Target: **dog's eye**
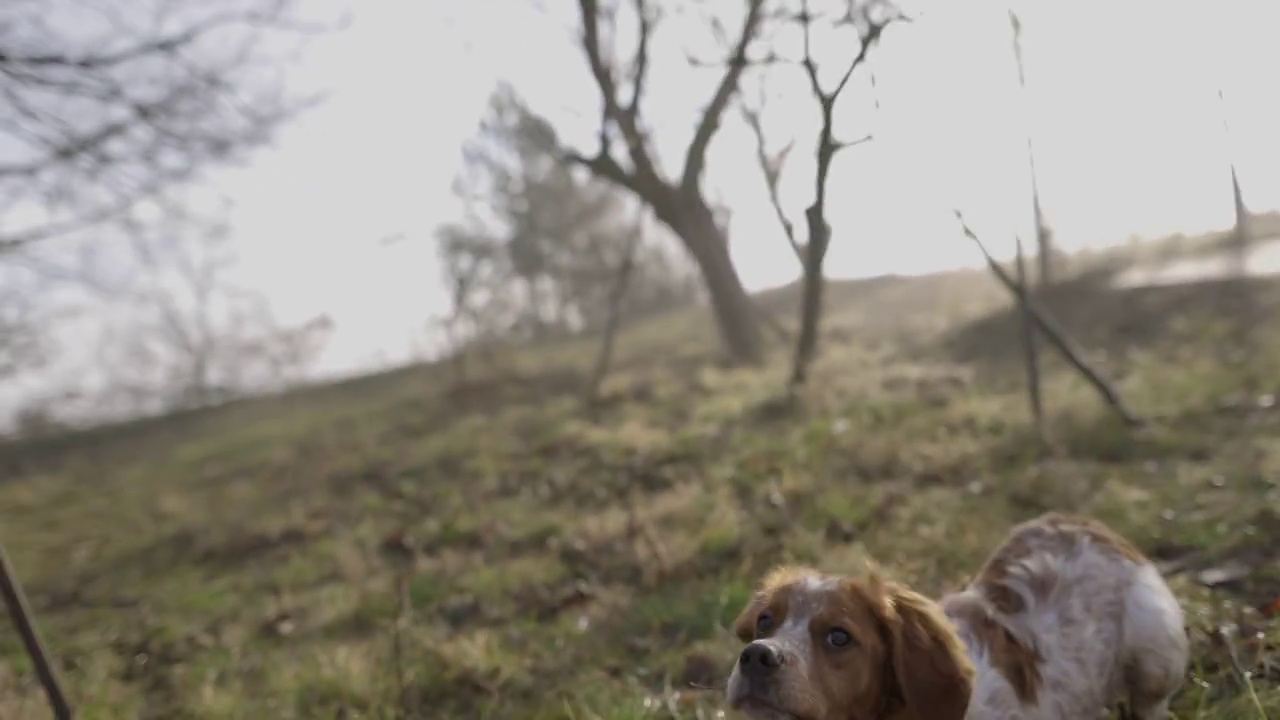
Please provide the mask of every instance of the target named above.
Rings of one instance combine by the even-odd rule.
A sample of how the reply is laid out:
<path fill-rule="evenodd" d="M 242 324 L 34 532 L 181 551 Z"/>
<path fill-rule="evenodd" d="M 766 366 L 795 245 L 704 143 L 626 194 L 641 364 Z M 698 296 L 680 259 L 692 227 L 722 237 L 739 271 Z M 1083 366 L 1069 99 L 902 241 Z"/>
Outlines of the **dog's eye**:
<path fill-rule="evenodd" d="M 765 611 L 760 614 L 757 618 L 755 628 L 757 636 L 765 634 L 772 628 L 773 622 L 773 618 L 771 612 Z"/>
<path fill-rule="evenodd" d="M 836 628 L 829 631 L 826 637 L 826 642 L 831 646 L 837 648 L 842 648 L 852 644 L 852 636 L 846 631 L 840 628 Z"/>

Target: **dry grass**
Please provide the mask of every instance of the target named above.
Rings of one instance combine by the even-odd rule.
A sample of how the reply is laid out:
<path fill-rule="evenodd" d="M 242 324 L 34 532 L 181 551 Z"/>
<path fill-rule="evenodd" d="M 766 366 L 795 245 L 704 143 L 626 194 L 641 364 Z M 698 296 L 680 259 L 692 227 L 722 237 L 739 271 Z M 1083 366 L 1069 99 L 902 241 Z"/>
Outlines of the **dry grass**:
<path fill-rule="evenodd" d="M 870 556 L 928 593 L 943 590 L 972 570 L 1010 524 L 1049 508 L 1095 514 L 1122 530 L 1171 569 L 1171 582 L 1187 606 L 1198 653 L 1175 710 L 1181 719 L 1280 718 L 1280 624 L 1259 612 L 1280 596 L 1280 415 L 1280 327 L 1252 321 L 1278 315 L 1280 288 L 1262 282 L 1113 293 L 1097 277 L 1060 290 L 1048 302 L 1088 341 L 1137 408 L 1160 421 L 1137 434 L 1121 429 L 1080 382 L 1052 363 L 1046 382 L 1054 447 L 1041 451 L 1028 433 L 1010 315 L 994 282 L 979 273 L 834 286 L 826 347 L 810 393 L 798 408 L 778 404 L 785 352 L 763 371 L 730 370 L 717 365 L 703 316 L 661 318 L 626 334 L 598 421 L 583 418 L 575 395 L 591 341 L 511 355 L 498 380 L 451 389 L 442 369 L 420 368 L 286 397 L 247 402 L 192 416 L 4 449 L 0 459 L 11 479 L 0 486 L 0 535 L 23 577 L 82 718 L 711 718 L 736 645 L 726 628 L 758 574 L 778 561 L 805 561 L 839 572 Z M 0 632 L 0 718 L 48 717 L 15 636 Z M 791 299 L 776 292 L 766 301 L 789 311 Z"/>

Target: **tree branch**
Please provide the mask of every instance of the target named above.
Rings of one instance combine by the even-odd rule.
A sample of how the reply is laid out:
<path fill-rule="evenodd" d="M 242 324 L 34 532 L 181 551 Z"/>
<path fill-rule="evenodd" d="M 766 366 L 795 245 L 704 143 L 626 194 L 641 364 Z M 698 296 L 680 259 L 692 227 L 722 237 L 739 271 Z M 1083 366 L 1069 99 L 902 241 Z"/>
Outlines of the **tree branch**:
<path fill-rule="evenodd" d="M 741 76 L 746 67 L 747 50 L 758 34 L 763 18 L 763 0 L 748 0 L 747 13 L 728 67 L 703 114 L 687 151 L 680 185 L 687 190 L 696 189 L 704 170 L 707 151 L 725 110 L 738 88 Z"/>
<path fill-rule="evenodd" d="M 61 67 L 82 70 L 98 70 L 121 65 L 157 55 L 168 55 L 192 44 L 204 36 L 218 29 L 239 24 L 260 25 L 272 22 L 276 19 L 265 13 L 236 13 L 211 16 L 176 33 L 134 44 L 129 47 L 111 52 L 84 55 L 77 57 L 64 53 L 41 53 L 26 55 L 15 53 L 0 49 L 0 70 L 8 71 L 21 66 L 34 67 Z"/>
<path fill-rule="evenodd" d="M 1130 409 L 1116 388 L 1089 364 L 1083 351 L 1053 317 L 1040 308 L 1024 287 L 1009 275 L 1008 271 L 997 262 L 977 235 L 967 224 L 959 210 L 953 210 L 954 214 L 961 226 L 962 232 L 977 245 L 991 271 L 1014 297 L 1033 322 L 1041 329 L 1048 340 L 1079 373 L 1092 385 L 1109 407 L 1113 409 L 1127 425 L 1134 427 L 1142 425 L 1144 421 Z"/>
<path fill-rule="evenodd" d="M 873 136 L 870 134 L 866 135 L 853 141 L 832 141 L 833 151 L 836 152 L 869 142 L 873 140 Z"/>
<path fill-rule="evenodd" d="M 582 47 L 603 102 L 601 135 L 601 152 L 595 162 L 608 155 L 608 127 L 610 123 L 618 129 L 626 145 L 635 176 L 647 179 L 657 179 L 658 175 L 639 125 L 639 104 L 645 84 L 649 53 L 648 47 L 653 19 L 645 0 L 635 0 L 637 12 L 641 15 L 633 95 L 627 106 L 623 106 L 618 97 L 617 83 L 612 70 L 604 59 L 599 29 L 600 11 L 599 0 L 578 0 L 583 27 Z M 634 178 L 626 187 L 634 189 L 640 185 Z"/>
<path fill-rule="evenodd" d="M 618 186 L 636 193 L 640 195 L 640 185 L 634 174 L 627 172 L 614 158 L 603 151 L 592 157 L 587 157 L 575 151 L 569 150 L 564 153 L 564 159 L 571 164 L 579 165 L 586 168 L 594 174 Z"/>
<path fill-rule="evenodd" d="M 206 169 L 267 143 L 272 130 L 312 104 L 312 99 L 285 98 L 282 85 L 266 79 L 262 69 L 280 59 L 258 41 L 265 30 L 310 33 L 332 29 L 295 21 L 288 10 L 293 0 L 260 0 L 252 10 L 215 12 L 190 0 L 152 0 L 129 12 L 155 13 L 128 23 L 106 11 L 112 36 L 87 38 L 54 26 L 35 25 L 20 45 L 0 42 L 0 141 L 12 150 L 0 168 L 0 202 L 15 208 L 49 210 L 39 223 L 12 223 L 0 232 L 0 253 L 113 219 L 137 203 L 190 180 Z"/>
<path fill-rule="evenodd" d="M 846 68 L 835 88 L 830 91 L 823 90 L 818 75 L 817 66 L 812 53 L 811 29 L 813 17 L 809 8 L 808 0 L 803 0 L 800 19 L 803 29 L 803 57 L 802 65 L 810 82 L 811 91 L 819 106 L 823 122 L 817 153 L 817 167 L 814 205 L 809 210 L 820 218 L 825 216 L 826 185 L 831 162 L 838 151 L 870 140 L 871 136 L 847 143 L 840 143 L 833 139 L 833 119 L 835 105 L 855 70 L 866 61 L 869 51 L 878 42 L 886 26 L 902 16 L 893 15 L 881 21 L 868 20 L 866 32 L 860 31 L 860 46 L 858 52 Z"/>
<path fill-rule="evenodd" d="M 638 33 L 638 44 L 634 66 L 631 97 L 626 109 L 627 113 L 633 117 L 638 118 L 640 97 L 642 97 L 648 70 L 649 54 L 649 44 L 653 26 L 653 18 L 646 0 L 634 0 L 635 10 L 637 14 L 639 26 Z"/>
<path fill-rule="evenodd" d="M 779 189 L 780 176 L 787 157 L 795 144 L 793 140 L 772 156 L 768 151 L 761 115 L 761 109 L 749 107 L 745 102 L 740 100 L 738 104 L 745 121 L 755 136 L 757 160 L 762 170 L 771 205 L 798 260 L 803 264 L 804 258 L 804 250 L 796 236 L 794 225 L 787 216 L 782 206 Z"/>

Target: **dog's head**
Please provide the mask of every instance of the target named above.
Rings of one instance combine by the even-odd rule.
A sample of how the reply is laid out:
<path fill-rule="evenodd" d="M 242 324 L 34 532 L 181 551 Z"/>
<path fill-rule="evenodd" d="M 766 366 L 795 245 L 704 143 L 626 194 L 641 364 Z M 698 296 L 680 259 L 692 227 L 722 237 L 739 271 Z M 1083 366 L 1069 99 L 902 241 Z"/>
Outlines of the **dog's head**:
<path fill-rule="evenodd" d="M 961 720 L 966 713 L 974 670 L 953 628 L 935 603 L 904 587 L 883 581 L 873 567 L 864 579 L 827 575 L 805 568 L 780 568 L 769 574 L 736 623 L 736 634 L 747 644 L 737 660 L 727 686 L 727 702 L 754 720 L 875 720 L 896 719 Z"/>

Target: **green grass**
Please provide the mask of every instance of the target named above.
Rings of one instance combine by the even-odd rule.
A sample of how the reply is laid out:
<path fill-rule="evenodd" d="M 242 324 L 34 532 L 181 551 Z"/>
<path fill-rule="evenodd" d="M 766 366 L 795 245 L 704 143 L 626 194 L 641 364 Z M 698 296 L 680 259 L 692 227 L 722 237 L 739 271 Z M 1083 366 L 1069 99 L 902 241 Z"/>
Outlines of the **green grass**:
<path fill-rule="evenodd" d="M 473 381 L 459 387 L 448 367 L 424 367 L 196 413 L 0 448 L 0 536 L 20 573 L 73 698 L 83 718 L 586 718 L 712 718 L 737 644 L 727 628 L 759 575 L 775 562 L 800 561 L 853 572 L 869 557 L 926 592 L 939 593 L 966 578 L 1012 523 L 1049 509 L 1097 514 L 1160 559 L 1190 558 L 1169 580 L 1189 610 L 1196 663 L 1174 709 L 1180 719 L 1280 718 L 1280 625 L 1253 610 L 1280 595 L 1280 411 L 1257 400 L 1280 389 L 1280 324 L 1280 287 L 1261 281 L 1117 292 L 1088 272 L 1044 299 L 1092 351 L 1138 411 L 1157 420 L 1142 431 L 1126 431 L 1056 359 L 1045 364 L 1051 446 L 1041 447 L 1030 432 L 1017 361 L 1016 325 L 998 287 L 981 272 L 832 285 L 825 347 L 810 389 L 795 407 L 778 403 L 789 348 L 779 346 L 762 370 L 723 368 L 703 314 L 691 312 L 649 321 L 627 331 L 597 418 L 581 413 L 576 397 L 595 345 L 588 339 L 505 354 L 499 367 L 472 367 Z M 12 633 L 0 633 L 0 718 L 49 717 L 28 663 Z M 1244 561 L 1253 572 L 1228 589 L 1197 584 L 1198 571 Z M 1233 643 L 1247 686 L 1210 630 L 1233 623 L 1242 629 Z M 761 302 L 790 317 L 794 291 L 768 293 Z M 392 533 L 404 533 L 410 561 L 382 547 Z"/>

